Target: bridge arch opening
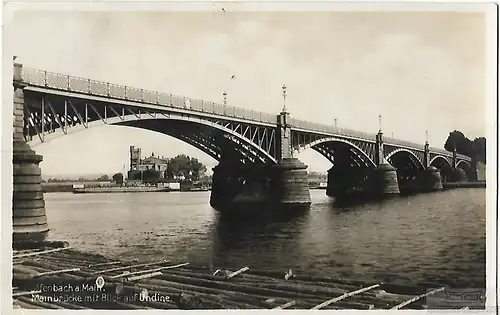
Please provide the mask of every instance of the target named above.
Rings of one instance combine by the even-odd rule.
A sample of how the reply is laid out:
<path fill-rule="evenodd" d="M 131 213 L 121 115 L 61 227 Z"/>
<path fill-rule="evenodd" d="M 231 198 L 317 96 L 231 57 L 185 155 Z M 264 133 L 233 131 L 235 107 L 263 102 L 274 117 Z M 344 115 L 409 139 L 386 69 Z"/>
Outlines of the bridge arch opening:
<path fill-rule="evenodd" d="M 361 168 L 371 168 L 376 166 L 372 158 L 356 144 L 346 140 L 338 138 L 324 138 L 309 143 L 303 146 L 297 147 L 294 149 L 299 152 L 310 148 L 319 153 L 334 165 L 338 167 Z"/>
<path fill-rule="evenodd" d="M 412 152 L 406 149 L 396 149 L 388 154 L 385 159 L 393 166 L 398 169 L 404 170 L 408 169 L 415 170 L 423 170 L 424 166 L 418 157 Z"/>
<path fill-rule="evenodd" d="M 457 163 L 456 168 L 459 173 L 459 177 L 458 180 L 463 181 L 469 181 L 474 179 L 473 173 L 472 175 L 473 170 L 470 164 L 467 162 L 463 160 L 462 160 Z"/>
<path fill-rule="evenodd" d="M 386 156 L 386 160 L 396 169 L 397 177 L 399 188 L 402 193 L 412 191 L 416 186 L 417 179 L 420 174 L 424 169 L 424 166 L 417 156 L 409 150 L 405 149 L 396 149 L 391 152 Z"/>
<path fill-rule="evenodd" d="M 453 174 L 454 174 L 452 166 L 448 160 L 445 157 L 441 156 L 437 156 L 430 160 L 430 166 L 436 167 L 440 172 L 441 176 L 442 182 L 449 182 L 453 181 Z"/>
<path fill-rule="evenodd" d="M 59 126 L 50 133 L 45 133 L 43 142 L 38 135 L 33 136 L 29 144 L 33 147 L 60 137 L 92 128 L 109 125 L 134 127 L 154 131 L 171 136 L 189 144 L 202 151 L 210 156 L 220 162 L 224 154 L 233 156 L 238 155 L 241 163 L 272 164 L 277 162 L 274 158 L 257 145 L 239 134 L 214 122 L 185 116 L 172 114 L 167 115 L 155 114 L 140 114 L 132 114 L 107 118 L 104 123 L 101 119 L 90 121 L 86 125 L 81 123 L 69 125 L 65 130 Z"/>

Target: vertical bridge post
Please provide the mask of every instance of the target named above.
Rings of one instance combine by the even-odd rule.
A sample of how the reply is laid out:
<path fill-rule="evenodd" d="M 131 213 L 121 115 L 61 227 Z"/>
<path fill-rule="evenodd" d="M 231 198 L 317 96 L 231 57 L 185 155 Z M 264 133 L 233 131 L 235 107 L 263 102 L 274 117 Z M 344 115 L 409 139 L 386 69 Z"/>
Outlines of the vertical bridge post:
<path fill-rule="evenodd" d="M 283 106 L 283 110 L 277 117 L 277 124 L 275 133 L 277 149 L 277 157 L 276 155 L 277 164 L 272 166 L 271 175 L 271 188 L 272 202 L 276 207 L 295 208 L 303 209 L 309 207 L 311 203 L 311 199 L 309 189 L 307 173 L 307 166 L 298 159 L 293 157 L 292 153 L 291 132 L 291 127 L 288 122 L 290 114 L 286 110 L 286 106 Z M 283 85 L 284 99 L 286 96 L 286 87 Z"/>
<path fill-rule="evenodd" d="M 427 138 L 424 147 L 424 162 L 423 160 L 424 170 L 419 177 L 420 179 L 420 190 L 423 192 L 427 192 L 439 190 L 443 189 L 442 183 L 442 179 L 440 171 L 437 168 L 430 165 L 430 147 Z"/>
<path fill-rule="evenodd" d="M 467 181 L 467 176 L 465 173 L 461 168 L 457 168 L 458 161 L 457 154 L 456 144 L 454 142 L 452 161 L 453 177 L 453 181 L 458 182 Z"/>
<path fill-rule="evenodd" d="M 456 169 L 457 161 L 457 152 L 455 144 L 453 148 L 452 164 L 452 168 L 455 172 Z"/>
<path fill-rule="evenodd" d="M 47 222 L 44 199 L 41 184 L 41 172 L 39 164 L 43 159 L 41 155 L 37 155 L 29 146 L 26 142 L 23 135 L 24 125 L 24 89 L 26 85 L 23 81 L 22 76 L 22 65 L 18 63 L 14 63 L 14 75 L 13 79 L 14 93 L 13 99 L 14 103 L 13 144 L 13 199 L 12 211 L 13 225 L 13 248 L 36 247 L 40 247 L 45 239 L 49 230 Z"/>
<path fill-rule="evenodd" d="M 384 151 L 383 134 L 381 130 L 380 129 L 376 136 L 376 162 L 377 166 L 379 166 L 383 164 L 387 164 L 389 163 L 385 160 Z"/>
<path fill-rule="evenodd" d="M 391 165 L 388 162 L 385 158 L 384 151 L 383 134 L 380 126 L 379 131 L 376 136 L 376 162 L 377 166 L 374 171 L 370 185 L 369 189 L 372 195 L 379 197 L 385 195 L 392 195 L 400 193 L 397 172 L 395 168 Z M 379 122 L 381 118 L 379 115 Z"/>
<path fill-rule="evenodd" d="M 279 150 L 277 150 L 278 153 L 277 160 L 279 164 L 284 159 L 288 159 L 292 158 L 291 130 L 288 124 L 290 113 L 286 112 L 287 111 L 282 111 L 277 117 L 277 132 L 278 138 L 276 142 Z"/>
<path fill-rule="evenodd" d="M 428 168 L 430 165 L 430 149 L 428 141 L 427 140 L 424 146 L 424 159 L 423 163 L 425 168 Z"/>

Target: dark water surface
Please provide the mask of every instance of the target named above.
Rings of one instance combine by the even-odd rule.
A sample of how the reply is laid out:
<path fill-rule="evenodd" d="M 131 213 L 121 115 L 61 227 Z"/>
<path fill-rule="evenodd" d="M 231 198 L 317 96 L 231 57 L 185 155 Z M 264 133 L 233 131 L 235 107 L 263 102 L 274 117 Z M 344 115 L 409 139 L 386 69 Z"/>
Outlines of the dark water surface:
<path fill-rule="evenodd" d="M 209 192 L 175 193 L 87 194 L 55 193 L 45 194 L 51 240 L 68 240 L 77 249 L 100 253 L 114 259 L 127 259 L 138 258 L 141 262 L 168 259 L 174 262 L 184 262 L 236 269 L 245 266 L 257 269 L 280 270 L 302 270 L 314 275 L 429 285 L 435 283 L 460 287 L 478 288 L 485 287 L 485 189 L 457 189 L 443 192 L 396 198 L 382 202 L 353 205 L 338 205 L 321 190 L 311 190 L 313 205 L 308 213 L 289 217 L 261 220 L 231 220 L 219 216 L 209 205 Z"/>

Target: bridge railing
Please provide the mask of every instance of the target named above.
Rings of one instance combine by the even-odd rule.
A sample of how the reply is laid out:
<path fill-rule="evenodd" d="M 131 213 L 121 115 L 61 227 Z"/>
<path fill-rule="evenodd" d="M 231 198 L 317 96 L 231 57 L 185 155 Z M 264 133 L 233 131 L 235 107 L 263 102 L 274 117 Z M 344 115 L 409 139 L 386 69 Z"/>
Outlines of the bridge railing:
<path fill-rule="evenodd" d="M 376 134 L 365 133 L 350 129 L 345 128 L 341 128 L 330 125 L 315 123 L 307 121 L 291 118 L 290 123 L 293 127 L 308 130 L 326 133 L 341 135 L 349 137 L 374 141 L 376 140 Z M 383 141 L 388 144 L 394 145 L 416 149 L 424 150 L 424 144 L 419 144 L 412 142 L 398 139 L 390 137 L 384 136 Z M 453 153 L 443 149 L 430 147 L 430 152 L 437 153 L 449 156 Z M 470 160 L 470 158 L 464 155 L 458 154 L 457 153 L 457 157 L 466 160 Z"/>
<path fill-rule="evenodd" d="M 148 90 L 113 84 L 108 82 L 101 81 L 66 75 L 30 68 L 23 67 L 22 75 L 25 82 L 30 85 L 86 94 L 107 97 L 115 99 L 126 100 L 190 110 L 207 113 L 266 123 L 275 124 L 277 119 L 275 114 L 267 113 L 190 98 Z M 322 124 L 291 118 L 290 123 L 293 127 L 313 131 L 325 133 L 338 134 L 349 137 L 375 141 L 377 135 L 373 134 L 361 132 L 346 128 L 340 128 L 330 125 Z M 402 140 L 392 138 L 384 137 L 386 143 L 415 148 L 424 147 L 422 145 Z M 431 148 L 432 152 L 450 155 L 451 153 L 443 149 Z M 470 158 L 463 155 L 456 155 L 460 158 L 470 160 Z"/>
<path fill-rule="evenodd" d="M 276 123 L 276 115 L 268 113 L 257 111 L 226 105 L 169 94 L 126 86 L 113 84 L 108 82 L 94 80 L 35 69 L 23 67 L 22 75 L 25 83 L 33 86 L 46 87 L 66 91 L 74 92 L 123 100 L 134 101 L 150 104 L 159 105 L 208 113 L 265 123 Z"/>
<path fill-rule="evenodd" d="M 375 134 L 361 132 L 346 128 L 341 128 L 329 125 L 316 123 L 311 122 L 297 119 L 291 118 L 290 123 L 293 127 L 308 130 L 325 133 L 337 134 L 349 137 L 362 139 L 374 141 L 377 140 Z"/>

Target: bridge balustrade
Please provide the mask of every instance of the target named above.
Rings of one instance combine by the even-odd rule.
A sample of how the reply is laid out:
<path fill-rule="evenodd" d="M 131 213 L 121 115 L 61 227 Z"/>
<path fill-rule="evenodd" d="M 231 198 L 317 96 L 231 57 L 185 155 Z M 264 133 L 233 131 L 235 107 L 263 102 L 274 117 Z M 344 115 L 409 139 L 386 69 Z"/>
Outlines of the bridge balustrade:
<path fill-rule="evenodd" d="M 276 115 L 271 113 L 261 112 L 194 99 L 163 93 L 114 84 L 106 82 L 93 80 L 50 72 L 29 68 L 23 68 L 22 75 L 25 82 L 30 85 L 46 87 L 67 91 L 103 96 L 118 99 L 129 100 L 152 104 L 192 110 L 220 115 L 273 124 L 276 123 Z M 292 118 L 289 120 L 292 127 L 319 132 L 343 135 L 344 136 L 374 141 L 376 138 L 375 134 L 361 132 L 346 128 L 339 128 L 331 125 L 321 124 Z M 424 146 L 413 143 L 408 141 L 385 137 L 385 143 L 413 148 L 420 148 Z M 442 149 L 430 148 L 431 152 L 448 155 L 452 153 Z M 469 160 L 471 158 L 457 153 L 458 158 Z"/>
<path fill-rule="evenodd" d="M 109 94 L 109 96 L 115 98 L 120 99 L 124 99 L 126 95 L 124 87 L 114 84 L 108 84 Z"/>
<path fill-rule="evenodd" d="M 315 131 L 325 133 L 338 134 L 338 135 L 375 141 L 375 134 L 361 132 L 346 128 L 341 128 L 329 125 L 316 123 L 311 122 L 292 118 L 290 121 L 291 126 L 302 129 Z"/>
<path fill-rule="evenodd" d="M 143 101 L 142 98 L 142 94 L 140 89 L 133 88 L 131 87 L 127 87 L 126 90 L 127 99 L 135 101 Z"/>
<path fill-rule="evenodd" d="M 30 85 L 46 87 L 62 90 L 127 100 L 172 107 L 193 110 L 244 119 L 257 121 L 265 123 L 276 123 L 276 115 L 230 106 L 180 96 L 141 89 L 88 79 L 39 70 L 25 67 L 23 70 L 23 80 Z"/>
<path fill-rule="evenodd" d="M 391 137 L 385 137 L 384 135 L 384 142 L 390 144 L 395 145 L 404 146 L 412 148 L 416 148 L 423 149 L 425 145 L 421 144 L 416 144 L 408 141 L 396 139 Z"/>
<path fill-rule="evenodd" d="M 143 101 L 146 103 L 150 103 L 159 104 L 159 94 L 148 90 L 143 90 L 142 93 Z"/>

